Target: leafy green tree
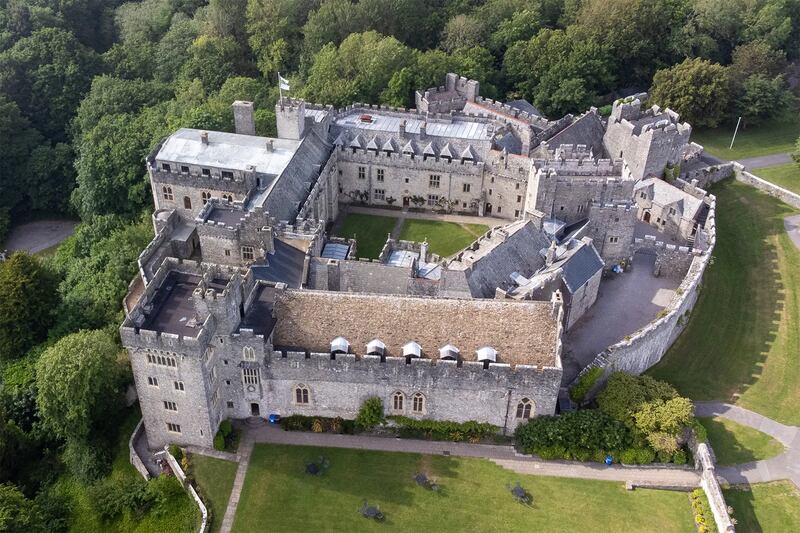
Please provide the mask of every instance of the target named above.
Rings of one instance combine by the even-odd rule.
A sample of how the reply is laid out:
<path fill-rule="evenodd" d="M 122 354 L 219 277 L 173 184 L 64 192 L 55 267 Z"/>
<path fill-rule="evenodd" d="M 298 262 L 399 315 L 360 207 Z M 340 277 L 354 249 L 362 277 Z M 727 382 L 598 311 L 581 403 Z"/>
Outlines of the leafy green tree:
<path fill-rule="evenodd" d="M 786 65 L 786 52 L 774 49 L 765 42 L 760 40 L 755 41 L 737 46 L 733 51 L 731 67 L 734 83 L 738 80 L 744 80 L 754 75 L 762 75 L 768 78 L 772 78 L 784 72 Z"/>
<path fill-rule="evenodd" d="M 43 517 L 40 510 L 35 502 L 26 498 L 22 492 L 12 484 L 0 484 L 0 531 L 33 533 L 44 532 L 45 530 Z"/>
<path fill-rule="evenodd" d="M 461 14 L 452 18 L 446 25 L 443 32 L 443 36 L 441 44 L 442 48 L 451 52 L 458 49 L 467 48 L 480 45 L 484 40 L 484 25 L 475 17 Z"/>
<path fill-rule="evenodd" d="M 534 37 L 543 26 L 542 17 L 537 5 L 534 4 L 528 8 L 515 12 L 511 18 L 503 20 L 489 38 L 489 43 L 492 51 L 500 56 L 502 56 L 507 48 L 517 41 L 526 41 Z"/>
<path fill-rule="evenodd" d="M 637 429 L 646 435 L 647 441 L 654 450 L 671 455 L 677 451 L 679 444 L 678 438 L 680 432 L 690 424 L 693 418 L 694 408 L 689 398 L 678 397 L 667 400 L 656 400 L 642 404 L 637 411 L 632 415 Z"/>
<path fill-rule="evenodd" d="M 601 410 L 616 419 L 625 422 L 631 421 L 633 415 L 644 403 L 656 400 L 669 400 L 678 396 L 677 392 L 672 386 L 665 382 L 656 380 L 648 376 L 636 376 L 622 372 L 615 372 L 610 377 L 605 387 L 598 396 L 597 401 Z"/>
<path fill-rule="evenodd" d="M 43 420 L 59 437 L 78 442 L 87 442 L 94 430 L 108 423 L 119 408 L 121 399 L 120 382 L 121 371 L 117 359 L 119 348 L 111 335 L 103 330 L 83 330 L 64 337 L 46 350 L 38 361 L 36 367 L 38 394 L 37 400 Z"/>
<path fill-rule="evenodd" d="M 52 213 L 70 213 L 69 196 L 75 185 L 74 155 L 71 145 L 64 143 L 57 143 L 53 145 L 42 143 L 31 152 L 27 167 L 27 183 L 23 183 L 26 198 L 22 206 L 33 211 Z"/>
<path fill-rule="evenodd" d="M 686 60 L 668 69 L 660 70 L 655 74 L 650 92 L 650 98 L 660 106 L 669 107 L 676 111 L 687 121 L 695 126 L 715 127 L 726 118 L 730 100 L 730 85 L 727 67 L 702 59 L 696 58 Z"/>
<path fill-rule="evenodd" d="M 305 53 L 313 54 L 320 50 L 326 45 L 332 43 L 336 47 L 350 35 L 359 32 L 365 25 L 361 18 L 361 14 L 351 0 L 323 0 L 319 7 L 308 15 L 308 19 L 303 29 Z"/>
<path fill-rule="evenodd" d="M 17 426 L 14 422 L 6 418 L 5 413 L 0 408 L 0 483 L 7 482 L 15 479 L 18 472 L 22 467 L 19 461 L 26 455 L 26 439 L 24 434 Z M 0 525 L 2 525 L 2 518 L 0 518 Z M 2 511 L 0 511 L 0 516 L 2 516 Z"/>
<path fill-rule="evenodd" d="M 53 312 L 58 300 L 55 290 L 55 279 L 40 263 L 35 257 L 25 252 L 17 252 L 4 262 L 0 263 L 0 362 L 4 363 L 20 356 L 33 345 L 44 338 L 54 318 Z"/>
<path fill-rule="evenodd" d="M 190 56 L 187 62 L 183 65 L 181 76 L 189 80 L 197 78 L 201 80 L 205 89 L 209 91 L 215 91 L 219 89 L 227 78 L 233 76 L 237 70 L 237 62 L 242 55 L 239 47 L 233 37 L 215 37 L 201 34 L 192 44 L 190 48 Z"/>
<path fill-rule="evenodd" d="M 370 397 L 365 399 L 360 408 L 357 416 L 355 420 L 356 425 L 363 430 L 368 430 L 384 422 L 384 407 L 380 397 Z"/>
<path fill-rule="evenodd" d="M 745 124 L 757 124 L 773 117 L 781 116 L 788 107 L 791 97 L 783 77 L 780 75 L 770 79 L 763 75 L 757 74 L 746 78 L 740 86 L 740 93 L 737 97 L 735 104 L 740 116 L 744 118 Z"/>
<path fill-rule="evenodd" d="M 276 80 L 276 72 L 292 70 L 298 65 L 304 42 L 304 27 L 312 10 L 318 7 L 320 0 L 248 0 L 246 15 L 246 29 L 250 46 L 255 56 L 259 70 L 269 80 Z"/>
<path fill-rule="evenodd" d="M 0 209 L 4 209 L 7 214 L 21 202 L 27 185 L 27 167 L 31 153 L 38 144 L 42 142 L 42 137 L 31 125 L 29 120 L 23 116 L 15 102 L 8 99 L 4 94 L 0 94 L 0 144 L 3 148 L 3 171 L 0 178 Z M 0 231 L 0 240 L 4 240 L 6 231 Z"/>

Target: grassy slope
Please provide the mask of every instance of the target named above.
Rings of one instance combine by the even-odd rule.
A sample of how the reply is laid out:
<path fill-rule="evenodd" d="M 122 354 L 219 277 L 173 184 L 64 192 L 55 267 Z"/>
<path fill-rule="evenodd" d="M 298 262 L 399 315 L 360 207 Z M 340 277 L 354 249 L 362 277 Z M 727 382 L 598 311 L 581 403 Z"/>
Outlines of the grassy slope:
<path fill-rule="evenodd" d="M 745 488 L 733 488 L 723 490 L 727 504 L 734 508 L 734 516 L 738 522 L 736 530 L 740 532 L 795 532 L 800 531 L 800 491 L 788 481 L 781 481 L 772 483 L 758 484 Z"/>
<path fill-rule="evenodd" d="M 392 230 L 396 222 L 396 218 L 353 213 L 347 215 L 341 228 L 338 232 L 339 236 L 346 238 L 356 238 L 358 247 L 358 257 L 367 258 L 377 258 L 382 248 L 386 241 L 388 235 Z"/>
<path fill-rule="evenodd" d="M 793 212 L 789 206 L 746 185 L 727 181 L 711 191 L 718 196 L 717 221 L 718 240 L 713 263 L 707 271 L 699 301 L 693 312 L 689 325 L 660 363 L 650 372 L 654 377 L 672 382 L 683 394 L 695 399 L 735 400 L 738 404 L 785 423 L 800 424 L 800 411 L 796 407 L 800 401 L 800 253 L 791 242 L 783 227 L 783 218 Z"/>
<path fill-rule="evenodd" d="M 756 126 L 749 126 L 738 131 L 733 150 L 729 148 L 735 125 L 729 125 L 710 130 L 697 130 L 692 133 L 693 141 L 704 146 L 705 150 L 715 156 L 725 159 L 740 159 L 775 153 L 791 152 L 800 134 L 800 116 L 793 110 L 784 117 Z"/>
<path fill-rule="evenodd" d="M 176 533 L 196 531 L 200 523 L 200 513 L 192 500 L 182 491 L 180 499 L 169 504 L 170 512 L 162 516 L 156 516 L 152 511 L 136 522 L 131 516 L 122 516 L 109 523 L 103 522 L 95 512 L 90 494 L 87 487 L 75 479 L 65 475 L 57 482 L 60 489 L 72 499 L 70 531 L 76 533 L 160 533 L 168 531 Z M 140 417 L 138 408 L 127 416 L 120 428 L 110 477 L 123 480 L 135 478 L 140 476 L 129 462 L 128 440 Z"/>
<path fill-rule="evenodd" d="M 763 179 L 771 182 L 796 193 L 800 194 L 800 166 L 793 162 L 791 163 L 760 168 L 752 170 L 754 174 Z"/>
<path fill-rule="evenodd" d="M 488 229 L 488 226 L 477 224 L 462 224 L 433 220 L 405 219 L 399 239 L 422 242 L 427 239 L 430 246 L 430 251 L 443 257 L 451 256 L 470 244 Z"/>
<path fill-rule="evenodd" d="M 339 449 L 326 449 L 258 444 L 253 453 L 233 529 L 238 533 L 264 531 L 266 526 L 275 531 L 482 531 L 545 531 L 552 532 L 595 531 L 657 531 L 661 533 L 676 531 L 694 532 L 686 494 L 645 490 L 629 492 L 619 483 L 517 475 L 485 460 Z M 514 501 L 507 487 L 518 480 L 533 496 L 535 505 L 531 509 Z M 323 476 L 313 477 L 304 473 L 304 462 L 322 455 L 328 458 L 331 466 Z M 358 511 L 365 499 L 386 513 L 386 523 L 380 524 L 364 519 Z M 433 493 L 415 485 L 413 475 L 421 470 L 435 477 L 442 487 L 441 493 Z"/>
<path fill-rule="evenodd" d="M 192 469 L 196 482 L 200 489 L 203 500 L 210 510 L 212 517 L 211 532 L 215 533 L 220 530 L 237 469 L 238 464 L 230 461 L 194 454 L 191 458 Z"/>
<path fill-rule="evenodd" d="M 727 419 L 716 417 L 707 417 L 698 419 L 707 430 L 708 437 L 719 464 L 724 465 L 729 465 L 748 462 L 770 458 L 783 452 L 784 448 L 781 443 L 773 439 L 769 435 Z"/>

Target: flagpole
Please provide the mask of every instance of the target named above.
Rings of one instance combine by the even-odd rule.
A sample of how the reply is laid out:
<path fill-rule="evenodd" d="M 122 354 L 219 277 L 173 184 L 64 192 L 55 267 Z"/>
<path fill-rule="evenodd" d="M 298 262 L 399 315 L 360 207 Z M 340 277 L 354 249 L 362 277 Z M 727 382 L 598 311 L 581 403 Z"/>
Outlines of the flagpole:
<path fill-rule="evenodd" d="M 281 107 L 282 109 L 284 104 L 283 101 L 282 88 L 281 77 L 280 73 L 278 70 L 279 86 L 279 95 Z"/>

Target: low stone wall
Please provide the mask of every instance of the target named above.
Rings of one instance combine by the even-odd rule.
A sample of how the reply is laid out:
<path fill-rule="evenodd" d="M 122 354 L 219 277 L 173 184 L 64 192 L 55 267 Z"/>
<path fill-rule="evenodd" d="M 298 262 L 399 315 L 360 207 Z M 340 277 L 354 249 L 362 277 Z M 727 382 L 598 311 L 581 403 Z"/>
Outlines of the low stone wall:
<path fill-rule="evenodd" d="M 144 431 L 143 419 L 140 420 L 131 436 L 129 440 L 129 458 L 130 462 L 133 466 L 146 480 L 150 479 L 150 475 L 146 467 L 136 451 L 134 443 L 141 435 Z"/>
<path fill-rule="evenodd" d="M 681 179 L 687 182 L 691 182 L 696 179 L 698 187 L 705 189 L 712 185 L 729 177 L 734 171 L 734 163 L 729 162 L 702 168 L 700 169 L 687 171 L 681 175 Z"/>
<path fill-rule="evenodd" d="M 800 208 L 800 195 L 765 180 L 747 171 L 744 166 L 738 163 L 733 163 L 733 166 L 736 180 L 752 186 L 774 197 L 778 198 L 789 205 L 796 208 Z"/>
<path fill-rule="evenodd" d="M 701 470 L 701 486 L 706 495 L 719 532 L 722 533 L 733 533 L 735 528 L 728 512 L 728 507 L 715 473 L 715 463 L 710 449 L 706 443 L 700 443 L 693 447 L 693 454 L 695 458 L 696 467 Z"/>
<path fill-rule="evenodd" d="M 205 533 L 208 528 L 208 512 L 206 507 L 191 484 L 186 481 L 186 475 L 176 459 L 169 451 L 168 445 L 164 450 L 163 454 L 174 474 L 184 488 L 194 500 L 202 514 L 202 521 L 199 529 L 199 533 Z"/>

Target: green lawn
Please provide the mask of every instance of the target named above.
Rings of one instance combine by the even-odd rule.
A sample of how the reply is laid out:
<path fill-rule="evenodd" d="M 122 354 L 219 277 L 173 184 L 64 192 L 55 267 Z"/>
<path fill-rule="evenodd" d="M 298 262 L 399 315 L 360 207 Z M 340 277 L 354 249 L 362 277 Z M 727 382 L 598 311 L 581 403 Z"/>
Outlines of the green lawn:
<path fill-rule="evenodd" d="M 800 425 L 800 336 L 800 253 L 791 242 L 784 228 L 783 218 L 794 212 L 789 206 L 742 183 L 727 181 L 711 190 L 717 197 L 717 223 L 718 239 L 713 262 L 706 273 L 699 299 L 686 329 L 659 364 L 649 372 L 655 377 L 671 382 L 683 394 L 695 399 L 729 400 L 786 424 Z"/>
<path fill-rule="evenodd" d="M 237 471 L 238 463 L 209 457 L 197 454 L 193 454 L 191 458 L 192 471 L 204 502 L 212 514 L 211 533 L 219 532 Z"/>
<path fill-rule="evenodd" d="M 346 217 L 341 228 L 337 233 L 340 237 L 357 239 L 357 257 L 374 259 L 378 258 L 379 254 L 395 225 L 397 219 L 392 217 L 377 216 L 364 214 L 350 213 Z"/>
<path fill-rule="evenodd" d="M 706 429 L 709 441 L 714 450 L 718 463 L 722 465 L 730 465 L 766 459 L 778 455 L 784 451 L 783 445 L 766 434 L 751 428 L 721 417 L 702 417 L 698 419 Z"/>
<path fill-rule="evenodd" d="M 734 516 L 738 523 L 735 529 L 739 532 L 795 532 L 800 531 L 800 492 L 791 482 L 785 481 L 753 485 L 749 487 L 724 489 L 724 494 L 727 504 L 734 508 Z"/>
<path fill-rule="evenodd" d="M 486 460 L 412 454 L 258 444 L 254 449 L 232 530 L 238 533 L 271 531 L 368 531 L 449 532 L 526 531 L 568 532 L 581 531 L 693 532 L 692 515 L 685 493 L 647 490 L 626 491 L 622 483 L 517 475 Z M 330 462 L 330 469 L 318 478 L 304 473 L 305 461 L 315 459 L 323 454 Z M 533 495 L 533 508 L 516 503 L 507 488 L 518 481 Z M 363 517 L 357 511 L 365 500 L 378 507 L 387 517 L 381 525 Z M 438 494 L 416 486 L 412 477 L 421 471 L 435 478 L 442 488 Z"/>
<path fill-rule="evenodd" d="M 464 224 L 434 220 L 406 219 L 401 230 L 400 239 L 420 242 L 427 240 L 429 244 L 429 250 L 433 253 L 446 257 L 454 254 L 470 244 L 488 230 L 488 226 L 480 224 Z"/>
<path fill-rule="evenodd" d="M 753 169 L 752 173 L 763 179 L 771 182 L 796 193 L 800 194 L 800 166 L 795 162 L 785 164 Z"/>
<path fill-rule="evenodd" d="M 138 520 L 127 513 L 110 522 L 105 522 L 97 515 L 88 487 L 68 475 L 64 475 L 57 482 L 56 490 L 71 500 L 71 514 L 69 531 L 73 533 L 150 533 L 174 532 L 178 533 L 195 531 L 199 528 L 201 516 L 194 502 L 185 492 L 181 491 L 179 498 L 168 503 L 169 512 L 158 516 L 151 511 Z M 129 462 L 128 440 L 141 416 L 137 408 L 130 412 L 121 425 L 111 471 L 109 476 L 122 481 L 134 479 L 141 476 Z M 178 480 L 172 480 L 178 485 Z"/>
<path fill-rule="evenodd" d="M 737 134 L 733 150 L 729 148 L 735 125 L 726 125 L 713 129 L 699 129 L 692 132 L 692 140 L 704 146 L 706 152 L 724 159 L 740 159 L 775 153 L 792 152 L 800 133 L 800 115 L 793 110 L 784 117 L 756 126 L 748 126 L 744 129 L 740 128 Z"/>

